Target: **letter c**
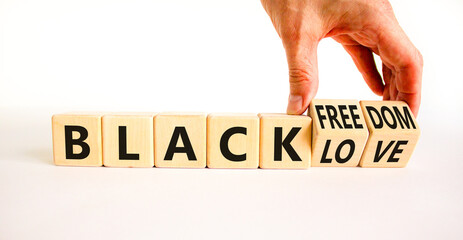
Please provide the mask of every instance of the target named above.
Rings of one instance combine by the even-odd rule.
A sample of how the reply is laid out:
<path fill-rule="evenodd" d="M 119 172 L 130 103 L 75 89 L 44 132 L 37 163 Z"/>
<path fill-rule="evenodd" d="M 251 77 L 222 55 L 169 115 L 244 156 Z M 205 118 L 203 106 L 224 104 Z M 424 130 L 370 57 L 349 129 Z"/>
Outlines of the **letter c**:
<path fill-rule="evenodd" d="M 233 127 L 226 130 L 221 137 L 220 142 L 220 149 L 223 156 L 227 159 L 231 161 L 239 162 L 247 160 L 246 159 L 246 153 L 238 155 L 232 153 L 229 148 L 228 145 L 229 140 L 232 135 L 237 134 L 242 134 L 246 135 L 247 133 L 247 128 L 243 127 Z"/>

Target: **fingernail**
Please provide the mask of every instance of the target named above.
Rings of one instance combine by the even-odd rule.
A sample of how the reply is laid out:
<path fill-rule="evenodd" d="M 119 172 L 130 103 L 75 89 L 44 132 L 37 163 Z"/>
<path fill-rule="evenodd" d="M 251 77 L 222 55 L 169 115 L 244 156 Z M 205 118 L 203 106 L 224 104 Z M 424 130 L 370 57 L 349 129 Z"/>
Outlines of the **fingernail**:
<path fill-rule="evenodd" d="M 288 101 L 287 113 L 290 114 L 298 114 L 301 108 L 302 108 L 303 100 L 302 96 L 298 95 L 290 95 Z"/>

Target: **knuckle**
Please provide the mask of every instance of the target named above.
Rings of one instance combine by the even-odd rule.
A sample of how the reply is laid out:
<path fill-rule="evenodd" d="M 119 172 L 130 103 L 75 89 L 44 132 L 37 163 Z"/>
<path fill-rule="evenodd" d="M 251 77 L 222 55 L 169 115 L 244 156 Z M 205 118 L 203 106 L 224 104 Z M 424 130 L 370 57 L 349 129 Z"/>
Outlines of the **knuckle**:
<path fill-rule="evenodd" d="M 399 70 L 400 71 L 407 70 L 405 69 L 417 71 L 421 72 L 423 67 L 423 57 L 421 53 L 416 49 L 415 50 L 405 58 L 403 63 Z"/>
<path fill-rule="evenodd" d="M 290 83 L 293 84 L 302 84 L 309 83 L 312 81 L 312 77 L 308 71 L 304 69 L 298 68 L 292 68 L 294 69 L 289 69 L 289 73 Z"/>

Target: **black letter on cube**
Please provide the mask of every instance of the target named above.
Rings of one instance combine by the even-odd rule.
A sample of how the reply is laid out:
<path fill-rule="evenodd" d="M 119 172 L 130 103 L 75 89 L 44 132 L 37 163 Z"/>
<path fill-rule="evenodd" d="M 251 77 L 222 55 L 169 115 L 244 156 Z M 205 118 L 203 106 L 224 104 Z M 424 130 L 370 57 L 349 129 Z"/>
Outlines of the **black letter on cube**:
<path fill-rule="evenodd" d="M 87 129 L 81 126 L 64 126 L 65 128 L 65 143 L 66 159 L 74 159 L 78 160 L 85 159 L 90 153 L 90 148 L 88 144 L 83 141 L 88 138 L 88 133 Z M 81 146 L 82 150 L 81 153 L 75 154 L 73 151 L 73 145 L 77 145 Z M 72 136 L 72 132 L 79 132 L 80 136 L 78 139 L 73 139 Z"/>
<path fill-rule="evenodd" d="M 238 162 L 247 160 L 246 159 L 246 153 L 238 155 L 231 153 L 230 149 L 228 147 L 228 142 L 231 136 L 238 133 L 246 135 L 247 133 L 247 129 L 243 127 L 233 127 L 228 129 L 227 129 L 222 136 L 220 140 L 220 149 L 224 157 L 229 160 Z"/>
<path fill-rule="evenodd" d="M 274 161 L 282 161 L 282 148 L 284 148 L 290 157 L 292 161 L 302 161 L 302 160 L 291 145 L 290 143 L 301 129 L 300 127 L 293 127 L 285 138 L 286 139 L 282 140 L 282 127 L 275 127 L 275 131 L 274 150 Z"/>
<path fill-rule="evenodd" d="M 127 131 L 126 126 L 119 126 L 119 159 L 122 160 L 139 160 L 139 154 L 129 153 L 127 153 Z"/>
<path fill-rule="evenodd" d="M 187 133 L 186 128 L 182 126 L 183 127 L 175 127 L 173 134 L 166 153 L 164 160 L 172 160 L 173 158 L 174 153 L 186 153 L 189 161 L 196 161 L 197 159 Z M 181 137 L 183 143 L 183 147 L 177 147 L 178 139 Z"/>

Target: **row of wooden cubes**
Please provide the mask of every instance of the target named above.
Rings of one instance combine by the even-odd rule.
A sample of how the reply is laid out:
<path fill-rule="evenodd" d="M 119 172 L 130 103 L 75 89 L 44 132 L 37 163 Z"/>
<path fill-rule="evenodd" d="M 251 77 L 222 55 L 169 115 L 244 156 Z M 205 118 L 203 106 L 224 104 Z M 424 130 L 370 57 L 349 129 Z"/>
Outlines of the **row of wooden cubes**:
<path fill-rule="evenodd" d="M 279 114 L 215 114 L 191 113 L 110 113 L 106 114 L 76 113 L 54 115 L 52 119 L 54 159 L 55 165 L 78 166 L 143 167 L 210 168 L 253 168 L 304 169 L 310 166 L 327 167 L 405 167 L 412 154 L 419 137 L 420 131 L 416 121 L 406 103 L 398 101 L 315 100 L 311 102 L 307 116 Z"/>

